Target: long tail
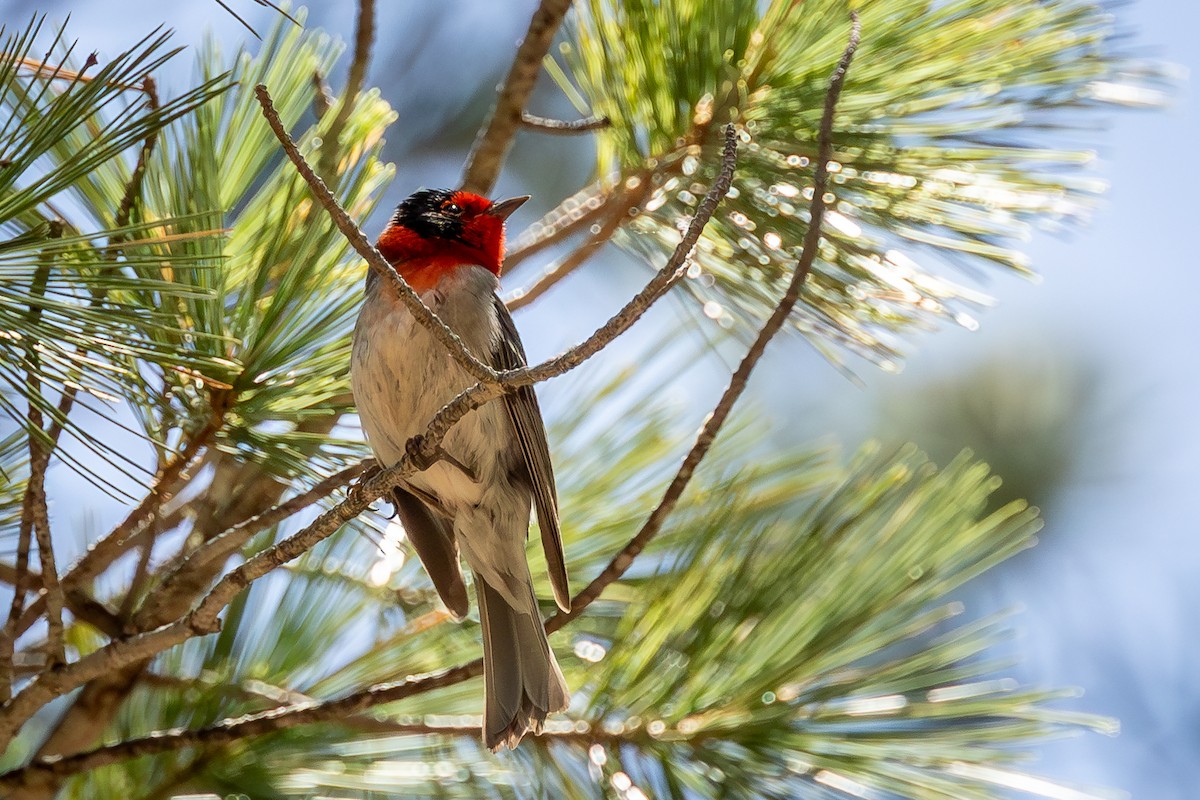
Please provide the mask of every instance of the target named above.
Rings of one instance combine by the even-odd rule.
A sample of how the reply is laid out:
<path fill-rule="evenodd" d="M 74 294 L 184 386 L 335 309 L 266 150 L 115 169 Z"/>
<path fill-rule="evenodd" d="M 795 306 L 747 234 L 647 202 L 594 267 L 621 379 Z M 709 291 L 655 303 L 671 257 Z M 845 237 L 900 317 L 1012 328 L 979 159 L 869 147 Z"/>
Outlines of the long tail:
<path fill-rule="evenodd" d="M 500 594 L 476 574 L 476 584 L 484 647 L 485 709 L 483 721 L 483 738 L 485 745 L 494 751 L 503 746 L 514 748 L 529 729 L 539 733 L 548 713 L 564 710 L 569 703 L 569 693 L 563 676 L 551 650 L 541 620 L 536 613 L 529 613 L 513 609 Z M 537 609 L 534 601 L 530 608 Z"/>

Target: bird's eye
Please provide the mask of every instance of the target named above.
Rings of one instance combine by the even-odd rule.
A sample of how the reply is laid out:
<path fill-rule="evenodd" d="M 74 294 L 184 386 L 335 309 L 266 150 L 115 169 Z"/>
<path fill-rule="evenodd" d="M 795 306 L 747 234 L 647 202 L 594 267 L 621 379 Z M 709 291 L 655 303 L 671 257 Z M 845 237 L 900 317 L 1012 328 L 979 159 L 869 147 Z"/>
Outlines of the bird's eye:
<path fill-rule="evenodd" d="M 457 204 L 453 202 L 449 202 L 442 206 L 442 210 L 446 213 L 452 215 L 458 215 L 462 213 L 462 208 Z"/>

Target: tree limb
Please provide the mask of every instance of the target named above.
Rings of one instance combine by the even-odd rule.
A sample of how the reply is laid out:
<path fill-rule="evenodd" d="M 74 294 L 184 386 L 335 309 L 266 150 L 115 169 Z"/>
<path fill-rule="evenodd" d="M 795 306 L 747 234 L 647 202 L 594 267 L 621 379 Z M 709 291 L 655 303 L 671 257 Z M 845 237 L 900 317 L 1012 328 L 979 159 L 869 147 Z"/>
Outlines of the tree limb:
<path fill-rule="evenodd" d="M 540 72 L 542 62 L 571 4 L 570 0 L 542 0 L 531 19 L 525 36 L 520 45 L 487 123 L 481 130 L 466 163 L 462 184 L 464 190 L 482 195 L 488 195 L 494 186 Z"/>

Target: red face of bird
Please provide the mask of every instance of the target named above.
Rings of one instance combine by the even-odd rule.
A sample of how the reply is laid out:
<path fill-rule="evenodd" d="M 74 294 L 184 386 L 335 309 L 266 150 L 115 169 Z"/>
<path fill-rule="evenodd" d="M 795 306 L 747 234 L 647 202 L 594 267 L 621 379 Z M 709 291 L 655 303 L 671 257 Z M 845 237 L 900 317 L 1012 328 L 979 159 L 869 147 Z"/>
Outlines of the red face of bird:
<path fill-rule="evenodd" d="M 414 289 L 421 292 L 435 285 L 444 273 L 463 265 L 479 265 L 499 276 L 504 256 L 505 219 L 530 197 L 522 196 L 496 202 L 468 192 L 449 190 L 420 190 L 401 203 L 376 244 L 383 256 L 393 263 Z"/>

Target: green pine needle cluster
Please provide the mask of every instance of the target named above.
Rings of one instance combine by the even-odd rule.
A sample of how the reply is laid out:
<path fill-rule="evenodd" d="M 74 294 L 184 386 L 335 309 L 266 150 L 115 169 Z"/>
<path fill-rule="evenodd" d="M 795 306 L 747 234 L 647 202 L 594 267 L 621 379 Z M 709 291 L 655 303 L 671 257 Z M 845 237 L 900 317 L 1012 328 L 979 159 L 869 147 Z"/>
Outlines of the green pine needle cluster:
<path fill-rule="evenodd" d="M 663 258 L 715 175 L 720 126 L 731 120 L 741 128 L 742 146 L 733 190 L 701 241 L 687 287 L 710 317 L 739 332 L 756 329 L 785 287 L 806 230 L 817 134 L 829 74 L 845 46 L 850 8 L 858 9 L 865 35 L 838 107 L 824 239 L 795 324 L 823 353 L 838 362 L 848 352 L 894 370 L 904 334 L 945 320 L 975 328 L 974 309 L 990 299 L 959 282 L 952 269 L 992 265 L 1026 274 L 1029 269 L 1020 248 L 1032 225 L 1066 225 L 1086 218 L 1103 184 L 1079 169 L 1093 158 L 1085 146 L 1091 111 L 1105 104 L 1153 102 L 1163 79 L 1152 70 L 1135 73 L 1114 49 L 1114 21 L 1103 4 L 1076 0 L 1001 0 L 812 1 L 588 0 L 581 5 L 553 74 L 581 108 L 613 123 L 597 135 L 600 187 L 642 188 L 636 218 L 619 241 L 653 263 Z"/>

